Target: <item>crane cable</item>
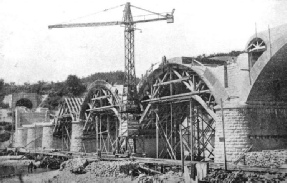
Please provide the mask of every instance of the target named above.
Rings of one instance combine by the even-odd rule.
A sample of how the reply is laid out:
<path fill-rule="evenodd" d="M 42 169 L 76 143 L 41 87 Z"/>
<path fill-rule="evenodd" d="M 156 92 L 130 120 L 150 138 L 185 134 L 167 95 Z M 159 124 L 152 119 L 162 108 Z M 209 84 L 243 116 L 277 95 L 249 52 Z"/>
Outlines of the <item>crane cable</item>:
<path fill-rule="evenodd" d="M 129 5 L 131 6 L 138 9 L 149 12 L 150 13 L 151 13 L 155 14 L 159 16 L 166 17 L 165 15 L 160 15 L 162 14 L 154 12 L 141 8 L 137 7 L 133 5 Z"/>
<path fill-rule="evenodd" d="M 86 15 L 76 18 L 72 19 L 68 21 L 62 22 L 63 23 L 67 23 L 77 20 L 88 17 L 94 15 L 104 12 L 110 10 L 120 7 L 125 5 L 126 4 L 123 4 L 116 6 L 106 9 L 100 11 L 90 14 Z"/>
<path fill-rule="evenodd" d="M 132 17 L 142 17 L 156 15 L 154 14 L 146 14 L 144 15 L 137 15 Z M 164 12 L 162 13 L 158 13 L 160 14 L 167 14 L 171 12 Z M 161 15 L 163 16 L 165 15 Z"/>

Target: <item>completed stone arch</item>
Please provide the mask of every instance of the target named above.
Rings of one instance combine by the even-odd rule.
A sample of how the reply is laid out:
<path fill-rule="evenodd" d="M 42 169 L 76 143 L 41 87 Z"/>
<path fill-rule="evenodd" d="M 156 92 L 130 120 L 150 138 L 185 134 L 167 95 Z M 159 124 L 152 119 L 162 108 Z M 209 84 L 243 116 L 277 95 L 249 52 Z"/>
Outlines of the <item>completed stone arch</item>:
<path fill-rule="evenodd" d="M 26 98 L 22 98 L 20 99 L 16 102 L 15 106 L 19 106 L 17 107 L 21 106 L 28 107 L 26 108 L 32 109 L 33 107 L 32 101 Z"/>
<path fill-rule="evenodd" d="M 286 72 L 287 66 L 287 25 L 283 25 L 259 33 L 251 37 L 246 45 L 245 52 L 238 57 L 236 64 L 230 64 L 228 67 L 228 80 L 230 88 L 226 88 L 229 98 L 224 101 L 223 114 L 220 107 L 215 108 L 218 115 L 216 135 L 215 143 L 216 147 L 216 162 L 224 162 L 223 143 L 218 139 L 223 136 L 222 127 L 222 113 L 224 116 L 225 122 L 225 126 L 227 157 L 227 161 L 233 161 L 240 157 L 244 151 L 252 148 L 251 151 L 282 149 L 287 147 L 286 139 L 287 135 L 287 127 L 286 123 L 287 117 L 287 86 L 286 82 L 287 76 Z"/>
<path fill-rule="evenodd" d="M 287 38 L 286 40 L 287 32 L 287 24 L 281 26 L 270 29 L 270 33 L 266 31 L 261 32 L 256 35 L 252 36 L 248 42 L 245 50 L 247 51 L 250 64 L 250 75 L 245 78 L 244 86 L 242 88 L 241 100 L 250 103 L 258 101 L 270 102 L 279 101 L 287 101 L 287 95 L 285 95 L 287 90 L 287 86 L 285 81 L 287 77 L 286 71 L 287 67 Z M 254 42 L 258 39 L 257 51 L 250 49 L 250 44 Z M 251 55 L 254 55 L 254 51 L 258 53 L 254 60 Z"/>
<path fill-rule="evenodd" d="M 37 108 L 40 103 L 40 100 L 38 94 L 34 93 L 13 93 L 12 96 L 12 106 L 13 110 L 15 108 L 18 101 L 22 99 L 28 99 L 32 104 L 32 108 L 30 109 L 34 109 Z"/>

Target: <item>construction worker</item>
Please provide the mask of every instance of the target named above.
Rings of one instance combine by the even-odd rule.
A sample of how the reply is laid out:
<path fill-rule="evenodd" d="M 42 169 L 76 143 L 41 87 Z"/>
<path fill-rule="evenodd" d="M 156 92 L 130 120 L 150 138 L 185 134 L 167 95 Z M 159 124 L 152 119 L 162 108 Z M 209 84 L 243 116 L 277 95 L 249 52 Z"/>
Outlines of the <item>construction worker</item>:
<path fill-rule="evenodd" d="M 101 158 L 101 149 L 98 149 L 97 154 L 98 154 L 98 158 Z"/>
<path fill-rule="evenodd" d="M 34 165 L 32 161 L 30 161 L 30 163 L 28 165 L 28 173 L 30 173 L 30 170 L 32 174 L 34 166 Z"/>

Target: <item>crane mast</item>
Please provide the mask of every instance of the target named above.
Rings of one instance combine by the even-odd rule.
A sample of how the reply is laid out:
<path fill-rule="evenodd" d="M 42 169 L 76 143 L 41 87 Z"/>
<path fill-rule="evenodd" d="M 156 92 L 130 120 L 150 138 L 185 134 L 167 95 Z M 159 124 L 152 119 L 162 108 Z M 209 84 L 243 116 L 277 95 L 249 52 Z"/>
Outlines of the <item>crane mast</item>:
<path fill-rule="evenodd" d="M 134 108 L 136 108 L 137 93 L 136 86 L 136 78 L 135 67 L 134 46 L 134 26 L 132 14 L 130 6 L 130 2 L 126 3 L 123 18 L 123 22 L 125 22 L 124 38 L 125 52 L 125 70 L 124 74 L 125 76 L 124 83 L 124 87 L 126 87 L 127 100 L 126 104 L 129 105 L 124 108 L 122 108 L 122 111 L 128 111 Z"/>
<path fill-rule="evenodd" d="M 132 113 L 137 112 L 139 108 L 138 103 L 137 91 L 136 84 L 135 61 L 134 50 L 134 35 L 135 27 L 136 23 L 143 23 L 157 21 L 166 20 L 168 24 L 174 22 L 173 12 L 174 14 L 174 8 L 170 14 L 163 15 L 158 13 L 156 13 L 133 6 L 128 2 L 125 5 L 122 21 L 103 22 L 81 23 L 60 24 L 50 25 L 48 27 L 49 29 L 56 28 L 64 28 L 87 27 L 107 26 L 118 25 L 125 25 L 124 34 L 125 58 L 124 86 L 123 94 L 127 96 L 123 106 L 120 107 L 120 112 L 127 113 Z M 158 18 L 137 20 L 134 22 L 131 10 L 131 6 L 138 9 L 143 10 L 158 16 Z"/>

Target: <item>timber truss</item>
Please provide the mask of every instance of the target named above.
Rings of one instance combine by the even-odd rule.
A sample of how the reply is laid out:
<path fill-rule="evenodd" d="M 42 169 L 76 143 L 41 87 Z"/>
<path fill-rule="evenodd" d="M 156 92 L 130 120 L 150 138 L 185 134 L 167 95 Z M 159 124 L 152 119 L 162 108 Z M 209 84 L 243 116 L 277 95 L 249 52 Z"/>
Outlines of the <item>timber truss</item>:
<path fill-rule="evenodd" d="M 204 158 L 213 158 L 214 145 L 215 123 L 215 114 L 212 107 L 216 105 L 215 99 L 208 87 L 198 74 L 190 67 L 176 64 L 167 64 L 158 69 L 155 76 L 150 77 L 152 81 L 145 87 L 145 91 L 150 96 L 145 96 L 145 100 L 141 101 L 144 107 L 144 111 L 140 120 L 141 127 L 140 134 L 146 134 L 150 132 L 155 135 L 156 143 L 156 158 L 162 158 L 179 159 L 183 156 L 187 159 L 200 160 Z"/>
<path fill-rule="evenodd" d="M 89 90 L 83 106 L 84 108 L 83 114 L 84 118 L 84 125 L 83 129 L 85 134 L 90 136 L 95 139 L 96 145 L 96 149 L 104 153 L 117 153 L 121 151 L 125 151 L 129 133 L 132 129 L 129 130 L 128 121 L 134 117 L 127 113 L 121 113 L 119 112 L 122 105 L 122 101 L 119 96 L 117 92 L 111 90 L 112 86 L 104 81 L 96 81 L 90 88 Z"/>
<path fill-rule="evenodd" d="M 72 127 L 72 121 L 77 121 L 79 118 L 82 102 L 83 104 L 83 98 L 64 98 L 60 104 L 59 107 L 58 111 L 54 120 L 55 124 L 53 131 L 53 135 L 62 139 L 62 149 L 66 149 L 68 150 L 70 146 L 70 142 Z"/>
<path fill-rule="evenodd" d="M 138 121 L 134 119 L 134 115 L 127 113 L 121 113 L 119 112 L 123 102 L 120 98 L 117 92 L 111 90 L 112 86 L 104 81 L 96 81 L 90 88 L 86 97 L 83 105 L 84 111 L 82 111 L 84 118 L 84 128 L 83 126 L 84 133 L 94 138 L 95 138 L 97 150 L 101 150 L 101 152 L 106 153 L 115 153 L 124 152 L 128 149 L 132 149 L 134 151 L 133 141 L 129 140 L 130 135 L 137 131 L 138 125 Z"/>

